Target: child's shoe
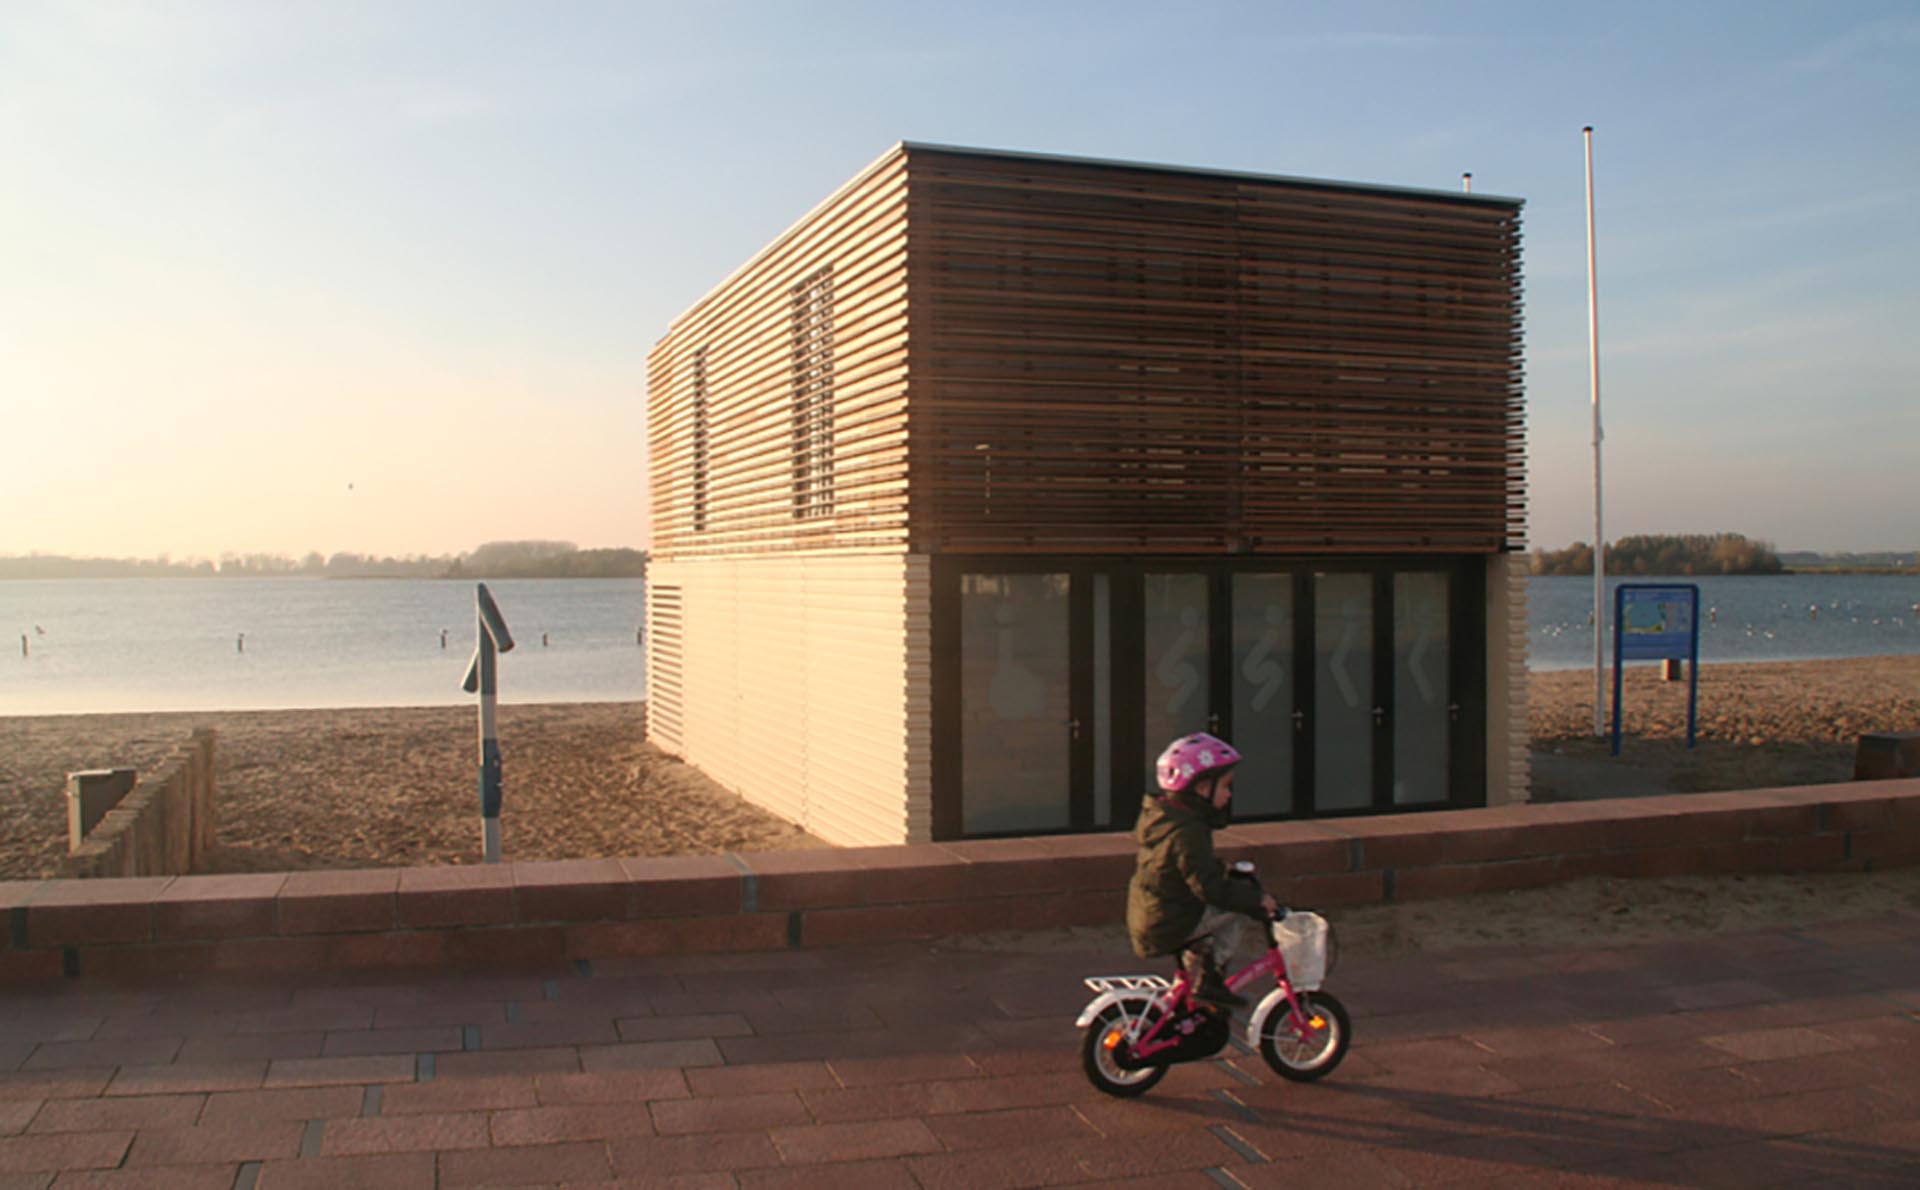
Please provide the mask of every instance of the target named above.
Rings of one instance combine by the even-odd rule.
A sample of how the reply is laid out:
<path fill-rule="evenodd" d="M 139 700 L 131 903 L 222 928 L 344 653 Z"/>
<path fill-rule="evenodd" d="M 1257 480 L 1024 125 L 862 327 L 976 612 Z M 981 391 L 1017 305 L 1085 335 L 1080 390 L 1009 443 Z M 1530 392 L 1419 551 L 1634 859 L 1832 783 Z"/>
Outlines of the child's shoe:
<path fill-rule="evenodd" d="M 1233 991 L 1226 983 L 1219 969 L 1210 956 L 1189 949 L 1182 954 L 1182 966 L 1192 986 L 1194 998 L 1208 1004 L 1228 1009 L 1248 1006 L 1248 1001 Z"/>

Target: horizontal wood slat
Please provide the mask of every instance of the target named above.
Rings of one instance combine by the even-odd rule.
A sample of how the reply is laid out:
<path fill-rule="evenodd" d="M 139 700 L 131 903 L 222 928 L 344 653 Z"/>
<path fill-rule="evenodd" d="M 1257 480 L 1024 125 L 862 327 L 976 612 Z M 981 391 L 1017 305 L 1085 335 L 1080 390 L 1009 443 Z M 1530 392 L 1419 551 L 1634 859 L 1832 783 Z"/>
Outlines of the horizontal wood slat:
<path fill-rule="evenodd" d="M 938 552 L 1416 553 L 1501 551 L 1522 545 L 1525 509 L 1518 203 L 909 147 L 913 544 Z"/>
<path fill-rule="evenodd" d="M 1525 512 L 1519 203 L 1507 200 L 901 145 L 854 179 L 677 320 L 649 357 L 649 444 L 655 555 L 666 560 L 779 552 L 1482 553 L 1522 548 Z"/>

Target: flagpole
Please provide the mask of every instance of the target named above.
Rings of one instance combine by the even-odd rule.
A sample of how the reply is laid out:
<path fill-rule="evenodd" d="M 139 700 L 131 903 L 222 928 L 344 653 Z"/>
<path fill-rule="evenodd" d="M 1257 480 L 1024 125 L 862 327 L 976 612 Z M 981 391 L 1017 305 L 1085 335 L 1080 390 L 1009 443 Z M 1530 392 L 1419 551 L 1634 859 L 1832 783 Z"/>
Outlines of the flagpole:
<path fill-rule="evenodd" d="M 1597 318 L 1592 150 L 1593 126 L 1583 128 L 1586 165 L 1587 250 L 1589 313 L 1590 375 L 1594 489 L 1593 575 L 1594 677 L 1593 732 L 1596 737 L 1603 735 L 1605 607 L 1605 541 L 1602 524 L 1602 439 Z"/>

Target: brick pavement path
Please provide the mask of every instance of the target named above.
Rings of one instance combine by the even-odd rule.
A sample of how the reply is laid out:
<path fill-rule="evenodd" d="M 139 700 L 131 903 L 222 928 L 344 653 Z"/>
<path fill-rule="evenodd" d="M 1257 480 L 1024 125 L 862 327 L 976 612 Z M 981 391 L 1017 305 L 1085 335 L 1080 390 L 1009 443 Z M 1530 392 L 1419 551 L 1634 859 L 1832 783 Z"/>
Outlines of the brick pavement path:
<path fill-rule="evenodd" d="M 611 962 L 545 976 L 234 980 L 183 986 L 68 984 L 53 990 L 0 992 L 0 1187 L 248 1188 L 524 1185 L 741 1187 L 976 1187 L 1102 1183 L 1144 1186 L 1613 1186 L 1912 1185 L 1920 1181 L 1920 914 L 1897 914 L 1836 926 L 1587 951 L 1484 950 L 1385 960 L 1348 957 L 1329 982 L 1353 1009 L 1357 1043 L 1344 1067 L 1320 1085 L 1285 1084 L 1247 1054 L 1178 1068 L 1143 1101 L 1114 1101 L 1093 1093 L 1078 1071 L 1072 1015 L 1084 998 L 1079 976 L 1140 970 L 1131 956 L 916 946 Z"/>

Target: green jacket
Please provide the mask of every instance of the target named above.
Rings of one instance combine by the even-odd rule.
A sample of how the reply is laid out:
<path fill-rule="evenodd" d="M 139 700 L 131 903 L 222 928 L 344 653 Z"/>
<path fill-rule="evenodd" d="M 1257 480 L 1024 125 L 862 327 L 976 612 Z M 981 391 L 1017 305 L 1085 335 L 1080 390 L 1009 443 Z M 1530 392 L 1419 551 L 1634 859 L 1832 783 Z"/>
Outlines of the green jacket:
<path fill-rule="evenodd" d="M 1178 950 L 1193 934 L 1209 906 L 1240 912 L 1253 912 L 1261 905 L 1261 889 L 1253 882 L 1229 878 L 1226 864 L 1214 854 L 1211 829 L 1198 809 L 1182 799 L 1147 796 L 1134 829 L 1139 846 L 1136 870 L 1129 884 L 1127 920 L 1133 948 L 1142 957 L 1165 955 Z"/>

